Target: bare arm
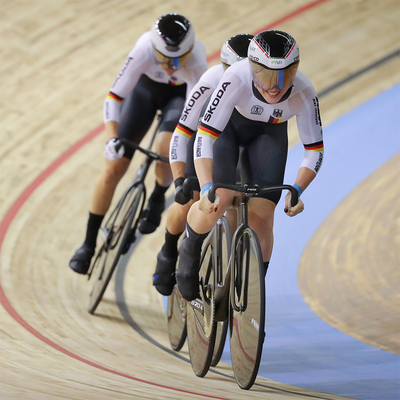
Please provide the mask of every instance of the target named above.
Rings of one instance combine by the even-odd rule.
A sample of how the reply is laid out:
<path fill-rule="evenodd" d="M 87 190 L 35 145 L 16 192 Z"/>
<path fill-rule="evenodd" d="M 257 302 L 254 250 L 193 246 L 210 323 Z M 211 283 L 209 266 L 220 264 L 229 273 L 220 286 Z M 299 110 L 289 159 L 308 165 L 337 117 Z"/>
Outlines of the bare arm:
<path fill-rule="evenodd" d="M 195 167 L 200 186 L 200 188 L 207 183 L 212 183 L 213 160 L 209 158 L 199 158 L 195 160 Z"/>
<path fill-rule="evenodd" d="M 316 173 L 312 170 L 306 167 L 301 167 L 298 172 L 294 185 L 298 185 L 300 188 L 300 194 L 306 189 L 316 176 Z M 300 213 L 304 210 L 304 205 L 300 197 L 296 206 L 290 207 L 291 195 L 290 191 L 285 198 L 285 211 L 287 215 L 291 217 L 296 215 Z"/>
<path fill-rule="evenodd" d="M 114 121 L 109 121 L 105 123 L 105 128 L 107 139 L 107 141 L 112 138 L 117 138 L 118 136 L 117 131 L 118 133 L 118 122 Z"/>

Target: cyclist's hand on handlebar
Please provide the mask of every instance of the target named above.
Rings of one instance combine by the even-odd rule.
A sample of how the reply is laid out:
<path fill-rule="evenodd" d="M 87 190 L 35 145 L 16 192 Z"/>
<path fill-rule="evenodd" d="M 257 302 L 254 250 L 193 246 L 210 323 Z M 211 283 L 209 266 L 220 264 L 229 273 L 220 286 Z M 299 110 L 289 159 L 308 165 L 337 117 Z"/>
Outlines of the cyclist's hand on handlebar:
<path fill-rule="evenodd" d="M 184 186 L 183 185 L 184 179 L 183 177 L 179 177 L 174 181 L 175 187 L 175 202 L 180 203 L 178 204 L 184 205 L 189 202 L 192 198 L 192 193 L 188 193 L 184 190 Z"/>
<path fill-rule="evenodd" d="M 298 203 L 293 207 L 291 207 L 291 192 L 289 191 L 286 196 L 285 199 L 285 208 L 284 210 L 287 215 L 291 217 L 292 217 L 300 213 L 304 210 L 304 204 L 300 198 L 299 196 Z"/>
<path fill-rule="evenodd" d="M 104 155 L 108 161 L 114 161 L 119 159 L 123 157 L 125 152 L 125 149 L 123 144 L 122 144 L 118 138 L 111 138 L 111 139 L 107 141 L 104 151 Z"/>
<path fill-rule="evenodd" d="M 215 199 L 214 203 L 211 203 L 208 197 L 208 189 L 203 195 L 202 193 L 199 203 L 199 209 L 203 212 L 207 214 L 209 214 L 218 210 L 219 205 L 220 201 L 220 197 L 216 193 L 215 195 Z"/>

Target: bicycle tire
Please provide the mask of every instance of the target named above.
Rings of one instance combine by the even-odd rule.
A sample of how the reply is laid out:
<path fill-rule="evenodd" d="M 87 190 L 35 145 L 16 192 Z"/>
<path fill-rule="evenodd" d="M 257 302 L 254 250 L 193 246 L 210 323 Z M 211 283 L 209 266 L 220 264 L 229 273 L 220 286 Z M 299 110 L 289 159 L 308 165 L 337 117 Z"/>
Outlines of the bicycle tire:
<path fill-rule="evenodd" d="M 187 304 L 187 337 L 190 361 L 195 375 L 199 377 L 204 377 L 207 373 L 210 367 L 212 359 L 215 341 L 216 323 L 214 315 L 208 315 L 210 321 L 206 322 L 207 314 L 215 312 L 215 305 L 213 296 L 214 292 L 212 285 L 213 280 L 212 273 L 212 251 L 211 234 L 203 245 L 203 249 L 200 264 L 200 270 L 199 275 L 203 280 L 204 287 L 209 288 L 203 296 L 203 301 L 195 300 Z M 200 291 L 202 291 L 202 285 L 200 285 Z M 200 307 L 203 307 L 202 311 Z"/>
<path fill-rule="evenodd" d="M 216 247 L 216 252 L 218 255 L 219 260 L 215 261 L 220 264 L 221 275 L 219 278 L 215 275 L 214 282 L 215 291 L 227 284 L 230 282 L 225 282 L 225 279 L 230 255 L 231 245 L 231 235 L 228 221 L 224 215 L 219 221 L 221 242 L 222 246 L 220 248 Z M 228 318 L 226 320 L 217 322 L 216 329 L 216 335 L 213 354 L 211 362 L 211 366 L 214 367 L 219 363 L 224 349 L 228 328 L 229 321 Z"/>
<path fill-rule="evenodd" d="M 251 388 L 256 378 L 261 358 L 264 338 L 265 310 L 265 287 L 262 254 L 258 238 L 254 231 L 247 227 L 238 232 L 234 239 L 235 247 L 234 267 L 232 274 L 231 300 L 230 345 L 232 366 L 236 380 L 240 388 L 247 390 Z"/>
<path fill-rule="evenodd" d="M 175 284 L 172 294 L 168 298 L 168 303 L 167 324 L 169 339 L 171 347 L 174 351 L 180 351 L 184 344 L 186 340 L 187 333 L 186 318 L 186 301 L 184 300 L 177 287 Z"/>
<path fill-rule="evenodd" d="M 93 315 L 104 295 L 109 283 L 122 255 L 126 254 L 129 249 L 132 239 L 144 202 L 144 192 L 142 184 L 129 187 L 114 209 L 104 228 L 108 236 L 104 238 L 104 242 L 96 256 L 91 276 L 95 272 L 95 277 L 89 297 L 89 303 L 88 312 Z"/>
<path fill-rule="evenodd" d="M 187 313 L 186 307 L 187 303 L 183 298 L 176 284 L 171 294 L 168 298 L 167 303 L 167 327 L 171 348 L 175 351 L 180 351 L 186 341 L 187 333 L 186 313 Z M 178 242 L 178 249 L 181 243 L 186 236 L 185 232 L 181 236 Z"/>

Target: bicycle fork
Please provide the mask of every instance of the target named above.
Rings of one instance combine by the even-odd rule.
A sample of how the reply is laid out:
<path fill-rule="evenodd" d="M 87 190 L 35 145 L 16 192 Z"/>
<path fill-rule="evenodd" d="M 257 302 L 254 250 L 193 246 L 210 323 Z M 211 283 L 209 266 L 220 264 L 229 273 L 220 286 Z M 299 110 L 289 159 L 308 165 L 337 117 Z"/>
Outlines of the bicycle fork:
<path fill-rule="evenodd" d="M 232 270 L 231 277 L 231 286 L 230 290 L 231 296 L 231 305 L 236 312 L 244 312 L 247 308 L 249 274 L 250 256 L 250 244 L 249 237 L 246 233 L 248 225 L 248 203 L 251 197 L 252 196 L 247 196 L 241 195 L 237 213 L 239 227 L 235 233 L 232 243 L 232 248 L 230 264 Z"/>

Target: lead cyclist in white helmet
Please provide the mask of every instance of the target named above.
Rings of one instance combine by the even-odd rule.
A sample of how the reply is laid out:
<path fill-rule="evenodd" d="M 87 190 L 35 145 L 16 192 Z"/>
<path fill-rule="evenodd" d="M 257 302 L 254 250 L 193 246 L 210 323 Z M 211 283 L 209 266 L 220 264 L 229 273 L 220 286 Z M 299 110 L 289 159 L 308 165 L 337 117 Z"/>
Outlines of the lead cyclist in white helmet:
<path fill-rule="evenodd" d="M 218 84 L 226 69 L 238 61 L 246 58 L 249 43 L 253 36 L 248 34 L 238 34 L 230 38 L 223 44 L 220 54 L 221 63 L 210 68 L 204 73 L 187 98 L 181 117 L 171 140 L 169 157 L 175 185 L 175 203 L 168 209 L 166 227 L 165 242 L 157 256 L 157 263 L 153 279 L 153 284 L 162 295 L 170 295 L 175 284 L 175 268 L 178 254 L 177 245 L 178 240 L 185 228 L 187 214 L 193 202 L 191 193 L 184 193 L 182 185 L 185 177 L 195 176 L 193 153 L 193 146 L 200 117 L 203 113 L 207 101 Z M 194 191 L 193 198 L 198 201 L 199 195 L 199 188 Z"/>
<path fill-rule="evenodd" d="M 162 16 L 156 21 L 151 29 L 140 37 L 129 54 L 104 103 L 104 122 L 108 141 L 105 147 L 103 166 L 95 184 L 89 211 L 89 215 L 84 243 L 75 253 L 70 261 L 70 267 L 77 273 L 86 274 L 95 250 L 98 231 L 111 202 L 116 186 L 127 170 L 134 151 L 122 146 L 117 152 L 119 139 L 124 138 L 139 144 L 151 125 L 158 110 L 162 111 L 160 130 L 156 140 L 156 151 L 164 156 L 168 156 L 170 138 L 182 111 L 185 99 L 202 74 L 207 70 L 207 61 L 204 45 L 196 39 L 192 24 L 182 15 L 171 13 Z M 168 163 L 156 162 L 156 186 L 150 198 L 139 227 L 140 233 L 151 233 L 156 229 L 160 222 L 162 212 L 165 206 L 165 193 L 172 181 L 172 175 Z"/>
<path fill-rule="evenodd" d="M 251 41 L 248 51 L 248 59 L 237 62 L 226 71 L 213 94 L 198 129 L 196 138 L 195 166 L 201 189 L 201 198 L 191 208 L 187 217 L 186 236 L 179 250 L 179 263 L 176 275 L 178 287 L 183 297 L 189 301 L 198 296 L 198 276 L 201 246 L 208 233 L 232 203 L 234 193 L 218 188 L 215 204 L 208 201 L 208 191 L 213 183 L 235 184 L 240 147 L 246 160 L 247 174 L 242 183 L 264 185 L 279 185 L 283 183 L 288 148 L 287 121 L 296 115 L 298 133 L 305 149 L 304 157 L 293 185 L 301 195 L 313 180 L 320 169 L 323 157 L 323 141 L 318 99 L 312 83 L 298 68 L 300 57 L 298 45 L 292 36 L 283 31 L 269 30 L 257 34 Z M 249 202 L 249 224 L 256 232 L 260 240 L 265 272 L 268 267 L 273 245 L 273 223 L 275 209 L 282 193 L 276 192 L 253 196 Z M 304 205 L 301 199 L 295 207 L 290 207 L 290 193 L 285 196 L 285 213 L 292 217 L 303 211 Z"/>

